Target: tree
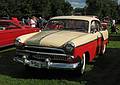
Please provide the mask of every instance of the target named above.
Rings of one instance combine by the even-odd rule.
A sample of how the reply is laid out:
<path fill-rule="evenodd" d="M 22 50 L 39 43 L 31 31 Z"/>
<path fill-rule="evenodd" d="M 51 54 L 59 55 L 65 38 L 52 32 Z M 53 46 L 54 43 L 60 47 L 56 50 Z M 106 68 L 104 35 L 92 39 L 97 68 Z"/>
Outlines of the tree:
<path fill-rule="evenodd" d="M 100 17 L 101 18 L 106 17 L 104 16 L 109 16 L 113 18 L 117 18 L 118 16 L 118 12 L 117 14 L 118 9 L 117 11 L 118 4 L 116 0 L 87 0 L 86 2 L 88 7 L 87 8 L 87 14 L 90 15 L 96 15 Z"/>
<path fill-rule="evenodd" d="M 63 8 L 62 8 L 64 15 L 71 15 L 73 11 L 73 8 L 69 2 L 65 2 Z"/>
<path fill-rule="evenodd" d="M 3 15 L 7 16 L 5 15 L 20 17 L 31 16 L 33 15 L 38 17 L 41 16 L 43 17 L 50 16 L 67 15 L 70 15 L 72 10 L 71 4 L 67 2 L 64 1 L 66 0 L 59 0 L 61 1 L 57 0 L 0 0 L 0 16 L 5 16 Z"/>
<path fill-rule="evenodd" d="M 74 14 L 77 15 L 85 15 L 85 12 L 84 8 L 75 8 L 74 10 Z"/>

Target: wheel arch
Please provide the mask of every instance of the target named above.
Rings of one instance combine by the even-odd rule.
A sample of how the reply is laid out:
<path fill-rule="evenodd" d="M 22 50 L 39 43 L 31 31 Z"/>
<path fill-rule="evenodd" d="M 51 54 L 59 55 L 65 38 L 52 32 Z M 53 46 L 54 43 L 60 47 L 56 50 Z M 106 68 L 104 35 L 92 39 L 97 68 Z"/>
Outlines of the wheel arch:
<path fill-rule="evenodd" d="M 88 63 L 90 60 L 90 54 L 87 50 L 85 53 L 84 51 L 80 57 L 78 54 L 77 58 L 79 62 L 79 59 L 81 59 L 83 54 L 85 54 L 86 62 Z"/>
<path fill-rule="evenodd" d="M 88 51 L 86 53 L 85 51 L 86 62 L 87 64 L 90 60 L 90 55 Z"/>

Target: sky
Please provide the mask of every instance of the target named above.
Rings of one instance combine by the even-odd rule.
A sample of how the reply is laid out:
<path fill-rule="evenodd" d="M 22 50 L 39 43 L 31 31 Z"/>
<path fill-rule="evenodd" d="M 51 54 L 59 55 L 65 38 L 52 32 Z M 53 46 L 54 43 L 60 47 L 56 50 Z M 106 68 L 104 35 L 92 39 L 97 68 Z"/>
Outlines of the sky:
<path fill-rule="evenodd" d="M 85 2 L 87 0 L 65 0 L 67 1 L 71 4 L 73 8 L 82 8 L 86 5 Z M 120 0 L 118 0 L 118 4 L 120 4 Z"/>
<path fill-rule="evenodd" d="M 66 0 L 75 8 L 83 8 L 85 5 L 85 0 Z"/>
<path fill-rule="evenodd" d="M 118 4 L 120 4 L 120 0 L 118 0 Z"/>

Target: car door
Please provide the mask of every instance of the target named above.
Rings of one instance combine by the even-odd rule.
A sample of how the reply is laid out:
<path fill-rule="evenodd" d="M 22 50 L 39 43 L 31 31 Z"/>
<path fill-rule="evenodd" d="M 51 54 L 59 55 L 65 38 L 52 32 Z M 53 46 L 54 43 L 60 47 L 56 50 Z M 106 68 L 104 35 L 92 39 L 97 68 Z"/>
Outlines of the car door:
<path fill-rule="evenodd" d="M 21 35 L 33 32 L 37 31 L 39 31 L 34 28 L 33 29 L 31 28 L 25 28 L 24 26 L 18 25 L 15 23 L 9 20 L 10 21 L 0 21 L 0 47 L 8 46 L 9 45 L 13 45 L 16 38 Z"/>
<path fill-rule="evenodd" d="M 12 40 L 14 39 L 12 39 L 13 37 L 12 33 L 13 35 L 13 33 L 11 29 L 10 28 L 14 25 L 11 25 L 11 22 L 6 20 L 7 21 L 0 21 L 0 29 L 1 27 L 0 32 L 0 47 L 9 46 L 7 45 L 12 45 L 13 44 Z"/>
<path fill-rule="evenodd" d="M 103 33 L 101 31 L 101 26 L 99 21 L 95 20 L 94 19 L 91 23 L 91 32 L 95 37 L 96 35 L 96 54 L 99 54 L 102 48 L 103 37 Z"/>
<path fill-rule="evenodd" d="M 3 38 L 2 41 L 5 45 L 13 45 L 16 38 L 17 37 L 25 33 L 25 30 L 21 27 L 23 26 L 20 26 L 15 23 L 11 21 L 7 22 L 4 23 L 6 23 L 4 33 L 3 32 L 4 36 L 4 40 Z M 3 35 L 2 34 L 2 36 L 3 36 Z"/>
<path fill-rule="evenodd" d="M 12 36 L 13 35 L 9 35 L 11 34 L 7 31 L 5 30 L 0 30 L 0 47 L 3 47 L 11 44 L 10 40 Z"/>

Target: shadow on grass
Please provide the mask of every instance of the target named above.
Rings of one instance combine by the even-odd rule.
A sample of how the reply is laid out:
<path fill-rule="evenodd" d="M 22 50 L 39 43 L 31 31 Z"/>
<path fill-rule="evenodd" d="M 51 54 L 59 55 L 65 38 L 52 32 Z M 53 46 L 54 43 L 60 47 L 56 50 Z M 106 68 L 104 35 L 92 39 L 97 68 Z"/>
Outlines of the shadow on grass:
<path fill-rule="evenodd" d="M 102 56 L 99 56 L 96 60 L 96 62 L 91 64 L 92 66 L 93 64 L 93 68 L 88 71 L 82 76 L 80 77 L 81 76 L 77 74 L 76 75 L 74 71 L 66 70 L 60 70 L 54 69 L 48 70 L 44 69 L 40 70 L 38 69 L 31 71 L 29 71 L 27 72 L 22 64 L 19 64 L 12 61 L 14 60 L 12 60 L 15 53 L 15 51 L 8 52 L 4 54 L 0 54 L 0 74 L 7 76 L 14 77 L 12 78 L 25 79 L 35 79 L 50 80 L 54 79 L 63 80 L 63 79 L 71 81 L 84 82 L 84 84 L 89 85 L 120 85 L 120 53 L 120 49 L 112 48 L 108 48 L 106 54 Z"/>
<path fill-rule="evenodd" d="M 94 62 L 94 66 L 92 70 L 86 73 L 83 79 L 84 80 L 88 81 L 87 82 L 87 84 L 85 85 L 120 85 L 120 49 L 113 48 L 109 48 L 108 50 L 107 48 L 107 51 L 105 55 L 101 56 L 98 58 L 97 57 L 95 64 Z"/>

